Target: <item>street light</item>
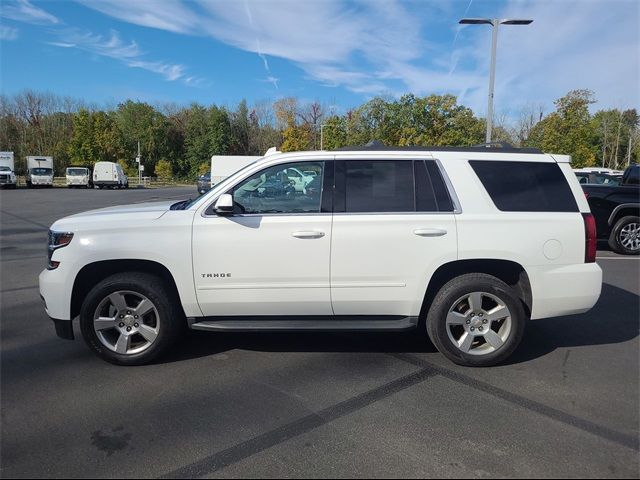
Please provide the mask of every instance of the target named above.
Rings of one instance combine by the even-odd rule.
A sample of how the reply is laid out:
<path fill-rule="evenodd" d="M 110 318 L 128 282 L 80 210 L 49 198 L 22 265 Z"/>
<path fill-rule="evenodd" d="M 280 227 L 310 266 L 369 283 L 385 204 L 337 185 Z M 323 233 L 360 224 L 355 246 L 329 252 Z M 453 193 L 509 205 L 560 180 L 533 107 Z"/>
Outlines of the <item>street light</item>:
<path fill-rule="evenodd" d="M 507 25 L 530 25 L 534 20 L 526 19 L 497 19 L 475 18 L 466 18 L 459 21 L 460 24 L 487 24 L 493 26 L 492 39 L 492 46 L 491 61 L 487 117 L 486 140 L 487 145 L 491 142 L 493 115 L 493 108 L 494 86 L 495 78 L 496 56 L 498 28 L 500 24 Z"/>

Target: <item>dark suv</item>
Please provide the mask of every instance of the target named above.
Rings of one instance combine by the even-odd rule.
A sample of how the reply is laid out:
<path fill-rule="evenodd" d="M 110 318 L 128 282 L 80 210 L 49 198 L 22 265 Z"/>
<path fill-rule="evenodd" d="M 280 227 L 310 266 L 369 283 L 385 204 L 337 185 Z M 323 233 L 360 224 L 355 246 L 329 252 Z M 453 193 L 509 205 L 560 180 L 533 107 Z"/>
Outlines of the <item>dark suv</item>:
<path fill-rule="evenodd" d="M 198 193 L 203 194 L 210 190 L 211 188 L 211 172 L 208 172 L 198 177 L 197 184 L 197 189 Z"/>
<path fill-rule="evenodd" d="M 596 220 L 598 239 L 607 239 L 611 249 L 620 254 L 635 255 L 640 254 L 640 165 L 632 165 L 626 169 L 619 185 L 609 184 L 583 184 L 582 187 L 587 197 L 591 210 Z"/>

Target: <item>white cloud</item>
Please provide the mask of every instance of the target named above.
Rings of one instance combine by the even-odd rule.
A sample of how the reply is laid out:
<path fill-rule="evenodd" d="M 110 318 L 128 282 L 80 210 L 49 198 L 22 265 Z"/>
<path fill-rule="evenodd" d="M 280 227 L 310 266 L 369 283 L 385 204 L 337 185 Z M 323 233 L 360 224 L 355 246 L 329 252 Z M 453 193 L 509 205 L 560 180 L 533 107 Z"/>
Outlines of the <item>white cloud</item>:
<path fill-rule="evenodd" d="M 203 80 L 193 76 L 186 76 L 186 66 L 179 64 L 175 64 L 162 61 L 152 61 L 145 59 L 144 53 L 135 41 L 123 41 L 118 33 L 112 29 L 108 37 L 74 29 L 68 29 L 58 32 L 62 40 L 58 42 L 47 42 L 51 45 L 63 48 L 76 48 L 93 54 L 118 60 L 130 67 L 143 69 L 160 75 L 168 81 L 182 80 L 187 86 L 198 86 Z"/>
<path fill-rule="evenodd" d="M 18 38 L 18 29 L 16 28 L 11 27 L 3 25 L 0 25 L 0 40 L 7 41 L 12 41 Z"/>
<path fill-rule="evenodd" d="M 449 92 L 463 97 L 465 102 L 481 115 L 486 111 L 486 99 L 490 29 L 486 26 L 472 26 L 460 29 L 456 21 L 463 16 L 477 16 L 476 5 L 472 1 L 444 3 L 389 0 L 344 2 L 339 0 L 309 1 L 277 0 L 212 1 L 148 0 L 80 0 L 88 6 L 123 21 L 180 34 L 206 36 L 260 56 L 268 77 L 276 78 L 267 61 L 269 56 L 292 61 L 302 69 L 307 77 L 324 85 L 343 87 L 366 96 L 390 92 L 423 94 Z M 640 103 L 638 84 L 640 2 L 633 0 L 552 1 L 509 0 L 494 12 L 497 17 L 529 17 L 535 19 L 531 26 L 505 26 L 500 29 L 496 91 L 496 110 L 513 110 L 530 103 L 542 103 L 550 107 L 552 100 L 575 88 L 592 88 L 599 100 L 598 107 L 637 107 Z M 451 36 L 443 39 L 442 32 L 449 29 Z"/>
<path fill-rule="evenodd" d="M 17 0 L 13 1 L 3 0 L 0 9 L 0 16 L 13 20 L 35 24 L 41 24 L 48 25 L 61 23 L 58 18 L 42 9 L 33 5 L 29 0 Z"/>

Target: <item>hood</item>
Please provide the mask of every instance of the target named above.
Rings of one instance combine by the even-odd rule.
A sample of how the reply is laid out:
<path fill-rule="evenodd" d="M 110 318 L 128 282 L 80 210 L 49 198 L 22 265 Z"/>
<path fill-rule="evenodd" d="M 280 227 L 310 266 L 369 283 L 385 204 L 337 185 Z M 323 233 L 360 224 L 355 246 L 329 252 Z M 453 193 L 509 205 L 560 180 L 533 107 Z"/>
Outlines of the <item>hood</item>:
<path fill-rule="evenodd" d="M 109 207 L 87 211 L 65 217 L 55 222 L 50 229 L 55 230 L 59 230 L 67 228 L 71 230 L 82 225 L 94 224 L 100 224 L 110 222 L 117 222 L 121 224 L 146 220 L 153 220 L 160 217 L 169 210 L 171 205 L 175 204 L 176 200 L 168 201 L 163 201 L 133 204 Z"/>

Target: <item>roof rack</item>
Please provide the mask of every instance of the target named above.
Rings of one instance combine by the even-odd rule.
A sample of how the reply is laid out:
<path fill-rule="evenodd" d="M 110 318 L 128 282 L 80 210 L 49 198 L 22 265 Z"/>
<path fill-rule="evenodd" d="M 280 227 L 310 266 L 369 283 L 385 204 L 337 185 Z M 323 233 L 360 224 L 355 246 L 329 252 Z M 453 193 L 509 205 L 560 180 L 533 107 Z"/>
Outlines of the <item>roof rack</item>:
<path fill-rule="evenodd" d="M 521 148 L 515 147 L 506 142 L 494 142 L 486 143 L 470 146 L 386 146 L 381 142 L 377 140 L 373 140 L 363 146 L 350 146 L 338 148 L 332 151 L 433 151 L 468 152 L 485 153 L 489 151 L 494 151 L 503 153 L 539 154 L 543 153 L 540 149 L 529 147 Z"/>

